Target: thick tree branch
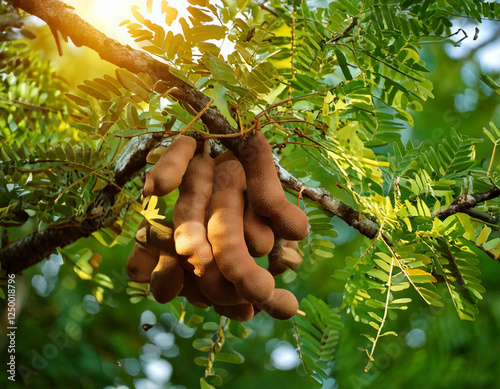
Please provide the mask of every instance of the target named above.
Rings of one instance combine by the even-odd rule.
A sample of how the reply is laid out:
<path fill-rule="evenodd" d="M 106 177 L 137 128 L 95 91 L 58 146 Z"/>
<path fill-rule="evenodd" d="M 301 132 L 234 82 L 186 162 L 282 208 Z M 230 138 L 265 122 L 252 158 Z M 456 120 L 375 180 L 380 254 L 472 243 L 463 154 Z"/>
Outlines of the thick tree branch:
<path fill-rule="evenodd" d="M 17 273 L 41 261 L 54 251 L 58 247 L 64 247 L 83 237 L 87 237 L 101 228 L 111 215 L 111 211 L 121 187 L 132 178 L 134 174 L 146 165 L 146 156 L 149 151 L 158 142 L 150 133 L 132 140 L 114 167 L 115 179 L 115 184 L 109 184 L 99 192 L 96 198 L 89 206 L 83 219 L 75 216 L 31 234 L 7 247 L 0 250 L 1 267 L 9 273 Z"/>
<path fill-rule="evenodd" d="M 469 214 L 472 212 L 475 217 L 479 217 L 479 213 L 472 211 L 472 209 L 479 203 L 484 202 L 495 198 L 500 197 L 500 188 L 499 189 L 496 185 L 486 192 L 477 194 L 467 194 L 461 195 L 454 199 L 451 205 L 445 208 L 433 213 L 433 217 L 444 218 L 457 213 L 465 213 Z"/>
<path fill-rule="evenodd" d="M 52 28 L 59 31 L 65 40 L 69 37 L 76 46 L 85 46 L 97 52 L 102 59 L 119 67 L 124 68 L 134 73 L 146 73 L 158 80 L 162 81 L 157 88 L 160 93 L 172 88 L 170 95 L 177 99 L 187 103 L 197 112 L 201 111 L 210 101 L 202 92 L 171 74 L 168 65 L 155 59 L 145 52 L 123 45 L 117 41 L 109 38 L 75 13 L 73 9 L 60 0 L 13 0 L 13 5 L 43 20 Z M 233 133 L 238 132 L 216 108 L 208 108 L 201 119 L 213 133 L 220 134 Z M 228 139 L 226 143 L 231 146 L 232 140 Z"/>
<path fill-rule="evenodd" d="M 359 211 L 338 200 L 334 199 L 326 189 L 320 188 L 313 188 L 304 184 L 280 165 L 276 156 L 275 158 L 275 165 L 280 179 L 284 187 L 292 190 L 298 193 L 304 198 L 306 198 L 322 206 L 324 210 L 338 217 L 343 220 L 352 227 L 357 229 L 364 235 L 371 239 L 375 238 L 378 232 L 379 226 L 372 220 L 364 217 Z"/>

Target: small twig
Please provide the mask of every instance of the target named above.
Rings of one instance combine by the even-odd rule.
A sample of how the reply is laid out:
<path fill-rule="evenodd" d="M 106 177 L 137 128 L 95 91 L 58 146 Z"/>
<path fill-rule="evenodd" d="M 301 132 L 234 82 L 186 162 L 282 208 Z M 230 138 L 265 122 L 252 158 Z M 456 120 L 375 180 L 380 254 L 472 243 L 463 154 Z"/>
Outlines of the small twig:
<path fill-rule="evenodd" d="M 274 16 L 277 17 L 279 16 L 276 12 L 272 10 L 263 3 L 257 2 L 257 5 L 262 9 L 270 13 Z"/>
<path fill-rule="evenodd" d="M 494 159 L 496 152 L 497 146 L 499 141 L 498 140 L 494 143 L 494 147 L 492 152 L 492 156 L 490 160 L 489 166 L 487 172 L 487 177 L 490 177 L 491 171 L 493 164 Z"/>
<path fill-rule="evenodd" d="M 303 356 L 302 347 L 300 342 L 300 338 L 297 330 L 295 320 L 292 320 L 293 326 L 294 336 L 296 340 L 297 345 L 297 349 L 299 357 L 300 361 L 301 360 L 305 370 L 308 375 L 312 374 L 311 373 L 307 365 L 304 360 Z"/>
<path fill-rule="evenodd" d="M 180 135 L 181 135 L 188 131 L 194 124 L 203 114 L 210 106 L 214 101 L 214 99 L 211 99 L 196 115 L 186 126 L 182 131 L 181 129 Z"/>
<path fill-rule="evenodd" d="M 375 339 L 374 339 L 371 351 L 368 356 L 369 360 L 363 371 L 368 372 L 371 367 L 372 363 L 374 360 L 373 355 L 378 341 L 380 337 L 386 321 L 389 308 L 391 292 L 392 278 L 393 270 L 395 265 L 395 261 L 398 260 L 393 256 L 391 260 L 390 269 L 388 277 L 387 286 L 387 295 L 385 304 L 383 317 L 378 329 Z"/>
<path fill-rule="evenodd" d="M 336 86 L 324 90 L 318 91 L 303 95 L 285 99 L 271 105 L 262 111 L 254 117 L 254 121 L 260 118 L 265 115 L 265 113 L 270 111 L 271 110 L 280 106 L 285 105 L 292 101 L 303 99 L 314 96 L 323 94 L 334 90 L 338 88 L 338 86 Z"/>
<path fill-rule="evenodd" d="M 351 30 L 357 25 L 358 19 L 355 17 L 353 17 L 350 23 L 345 30 L 341 33 L 332 38 L 325 43 L 328 44 L 332 44 L 337 42 L 342 39 L 346 37 Z"/>
<path fill-rule="evenodd" d="M 496 256 L 495 254 L 481 246 L 472 241 L 471 242 L 472 244 L 480 250 L 482 251 L 491 258 L 495 260 L 500 262 L 500 256 Z"/>

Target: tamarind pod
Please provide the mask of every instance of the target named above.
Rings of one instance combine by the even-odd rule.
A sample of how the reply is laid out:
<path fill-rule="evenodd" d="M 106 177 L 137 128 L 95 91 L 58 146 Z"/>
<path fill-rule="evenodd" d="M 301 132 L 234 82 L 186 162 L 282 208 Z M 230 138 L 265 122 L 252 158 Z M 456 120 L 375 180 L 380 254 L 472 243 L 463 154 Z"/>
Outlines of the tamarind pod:
<path fill-rule="evenodd" d="M 207 227 L 208 237 L 217 266 L 227 280 L 233 283 L 238 294 L 245 300 L 252 303 L 266 301 L 271 295 L 274 288 L 274 279 L 268 271 L 258 266 L 250 255 L 245 243 L 243 222 L 244 204 L 244 193 L 246 185 L 245 174 L 242 165 L 236 160 L 229 160 L 222 163 L 215 168 L 214 185 L 208 208 L 208 222 Z"/>
<path fill-rule="evenodd" d="M 173 210 L 174 237 L 177 253 L 186 258 L 195 274 L 199 275 L 203 274 L 205 266 L 213 259 L 209 242 L 207 241 L 205 224 L 206 220 L 206 213 L 212 190 L 215 163 L 208 153 L 208 150 L 204 150 L 204 152 L 193 157 L 189 163 L 179 188 L 179 196 Z M 208 145 L 207 141 L 204 145 Z"/>
<path fill-rule="evenodd" d="M 184 283 L 179 295 L 185 297 L 191 305 L 201 308 L 206 308 L 212 305 L 212 303 L 199 289 L 194 278 L 194 275 L 188 271 L 184 270 Z"/>
<path fill-rule="evenodd" d="M 146 162 L 149 164 L 156 164 L 159 160 L 165 153 L 168 148 L 168 147 L 160 145 L 159 146 L 154 148 L 147 154 L 146 158 Z"/>
<path fill-rule="evenodd" d="M 223 306 L 242 304 L 246 302 L 237 292 L 234 285 L 226 279 L 216 265 L 215 261 L 212 261 L 206 268 L 204 274 L 199 277 L 195 277 L 195 279 L 199 288 L 206 297 L 215 304 Z"/>
<path fill-rule="evenodd" d="M 277 236 L 275 240 L 274 246 L 268 256 L 269 265 L 268 266 L 268 271 L 274 276 L 278 275 L 289 269 L 295 270 L 303 263 L 303 255 L 298 246 L 297 242 L 283 239 Z"/>
<path fill-rule="evenodd" d="M 168 252 L 175 252 L 174 233 L 173 226 L 171 222 L 166 220 L 162 220 L 156 225 L 149 224 L 147 237 L 148 241 L 152 246 L 156 247 L 161 250 Z"/>
<path fill-rule="evenodd" d="M 173 238 L 173 231 L 168 221 L 161 221 L 161 224 L 155 225 L 149 225 L 148 235 L 150 244 L 160 249 L 159 260 L 151 275 L 150 285 L 150 289 L 157 302 L 166 303 L 174 299 L 179 293 L 183 287 L 184 273 L 183 269 L 179 262 Z"/>
<path fill-rule="evenodd" d="M 190 136 L 179 135 L 168 147 L 166 151 L 146 175 L 146 178 L 143 190 L 143 197 L 154 195 L 160 197 L 165 195 L 177 188 L 180 184 L 189 162 L 193 156 L 197 146 L 196 140 Z"/>
<path fill-rule="evenodd" d="M 274 234 L 270 226 L 269 220 L 259 214 L 250 206 L 248 206 L 244 213 L 244 233 L 246 245 L 251 256 L 258 258 L 267 255 L 272 250 L 274 243 Z"/>
<path fill-rule="evenodd" d="M 235 320 L 241 322 L 246 322 L 250 320 L 254 317 L 254 309 L 252 304 L 247 303 L 245 304 L 231 305 L 225 306 L 215 305 L 214 303 L 214 308 L 215 312 L 222 316 L 226 316 L 230 319 Z"/>
<path fill-rule="evenodd" d="M 151 275 L 150 289 L 156 301 L 163 304 L 172 300 L 178 296 L 183 286 L 184 276 L 184 271 L 179 262 L 178 257 L 174 250 L 170 252 L 166 252 L 160 251 L 159 260 Z"/>
<path fill-rule="evenodd" d="M 276 236 L 274 245 L 272 251 L 268 255 L 268 271 L 274 276 L 284 273 L 289 268 L 282 262 L 283 254 L 283 248 L 285 240 L 278 236 Z"/>
<path fill-rule="evenodd" d="M 179 187 L 179 197 L 174 207 L 173 218 L 175 230 L 174 236 L 176 251 L 182 258 L 181 263 L 184 268 L 194 273 L 197 285 L 205 296 L 214 303 L 222 305 L 230 305 L 244 303 L 243 299 L 239 297 L 233 285 L 223 277 L 216 265 L 213 256 L 211 246 L 207 239 L 206 222 L 206 213 L 212 190 L 214 171 L 214 161 L 209 154 L 209 150 L 205 149 L 202 154 L 196 154 L 190 162 Z M 210 145 L 205 141 L 205 146 Z"/>
<path fill-rule="evenodd" d="M 273 292 L 270 298 L 262 304 L 262 309 L 272 317 L 276 319 L 282 320 L 286 320 L 292 318 L 297 313 L 299 306 L 298 302 L 295 296 L 289 290 L 276 288 Z"/>
<path fill-rule="evenodd" d="M 151 273 L 158 263 L 160 252 L 156 247 L 149 245 L 144 245 L 137 243 L 136 244 L 127 261 L 127 272 L 131 280 L 140 283 L 147 283 L 150 281 Z"/>
<path fill-rule="evenodd" d="M 135 235 L 135 242 L 140 244 L 144 246 L 147 246 L 149 242 L 149 238 L 148 237 L 149 233 L 150 225 L 147 219 L 143 219 Z"/>
<path fill-rule="evenodd" d="M 291 241 L 285 240 L 285 244 L 283 248 L 283 254 L 282 259 L 284 264 L 290 269 L 295 270 L 303 264 L 304 255 L 300 249 L 298 243 L 295 241 Z"/>
<path fill-rule="evenodd" d="M 307 237 L 309 228 L 307 216 L 300 208 L 288 201 L 281 186 L 274 164 L 273 154 L 270 145 L 265 137 L 262 133 L 258 132 L 246 138 L 240 146 L 237 152 L 237 156 L 244 167 L 247 180 L 248 194 L 249 203 L 254 209 L 258 213 L 270 219 L 274 231 L 283 238 L 290 240 L 301 240 Z"/>
<path fill-rule="evenodd" d="M 227 151 L 219 155 L 215 158 L 215 166 L 217 166 L 229 160 L 233 160 L 237 158 L 235 157 L 234 153 L 230 150 L 227 150 Z"/>

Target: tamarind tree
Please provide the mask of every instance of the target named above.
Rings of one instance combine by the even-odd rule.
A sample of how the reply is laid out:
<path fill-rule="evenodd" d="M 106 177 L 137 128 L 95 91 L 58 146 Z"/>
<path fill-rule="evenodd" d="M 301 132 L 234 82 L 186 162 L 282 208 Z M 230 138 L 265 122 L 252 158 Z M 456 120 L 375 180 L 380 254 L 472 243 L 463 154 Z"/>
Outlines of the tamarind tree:
<path fill-rule="evenodd" d="M 444 377 L 445 363 L 430 354 L 409 350 L 435 322 L 450 323 L 448 343 L 453 344 L 475 332 L 466 322 L 481 322 L 480 306 L 498 329 L 499 315 L 489 312 L 483 297 L 497 308 L 500 249 L 500 185 L 498 105 L 500 90 L 495 72 L 480 71 L 471 51 L 465 65 L 452 62 L 441 50 L 481 36 L 481 23 L 487 21 L 497 37 L 500 4 L 486 1 L 374 1 L 368 0 L 296 1 L 188 0 L 187 14 L 181 18 L 172 1 L 148 0 L 131 8 L 133 19 L 123 23 L 136 43 L 134 48 L 106 36 L 61 0 L 2 0 L 0 4 L 0 209 L 2 286 L 10 274 L 17 274 L 19 302 L 26 276 L 42 296 L 55 288 L 59 301 L 51 320 L 60 314 L 67 322 L 54 324 L 65 342 L 50 339 L 62 355 L 78 348 L 67 344 L 82 338 L 82 329 L 101 328 L 102 354 L 98 343 L 82 352 L 105 366 L 89 372 L 92 384 L 80 378 L 80 386 L 146 385 L 136 378 L 143 371 L 152 382 L 158 370 L 174 369 L 156 382 L 208 388 L 225 384 L 253 388 L 257 379 L 244 366 L 264 371 L 263 357 L 282 339 L 301 360 L 292 378 L 275 371 L 264 385 L 277 385 L 289 379 L 289 387 L 335 387 L 335 379 L 346 387 L 411 386 L 405 378 L 411 376 L 416 387 L 492 387 L 498 383 L 496 357 L 474 367 L 482 374 L 462 376 L 454 374 L 465 368 L 462 356 Z M 304 254 L 304 265 L 276 277 L 276 282 L 296 295 L 302 315 L 277 323 L 261 314 L 245 325 L 231 319 L 226 307 L 217 309 L 192 307 L 181 296 L 162 306 L 152 300 L 149 284 L 130 281 L 124 271 L 141 220 L 172 219 L 178 190 L 143 203 L 143 190 L 154 193 L 144 182 L 151 152 L 186 134 L 200 141 L 209 139 L 213 156 L 231 149 L 245 167 L 248 188 L 266 184 L 269 175 L 251 176 L 241 146 L 256 133 L 263 133 L 274 152 L 274 168 L 288 199 L 306 213 L 309 225 L 308 237 L 287 249 Z M 68 56 L 60 39 L 90 48 L 116 69 L 73 88 L 28 42 L 35 34 L 24 22 L 32 14 L 49 26 L 59 51 Z M 83 356 L 65 373 L 55 372 L 43 350 L 50 340 L 43 336 L 37 348 L 18 349 L 18 382 L 45 386 L 54 379 L 69 382 L 86 368 Z M 456 109 L 447 95 L 446 107 L 432 102 L 450 73 L 455 81 L 460 71 L 467 73 L 469 88 L 484 109 Z M 457 26 L 457 19 L 479 24 L 473 38 Z M 139 339 L 125 346 L 146 306 Z M 193 206 L 211 197 L 207 193 L 184 200 Z M 77 286 L 85 295 L 82 305 L 70 297 Z M 31 319 L 19 314 L 18 327 L 28 326 Z M 425 378 L 422 373 L 434 360 L 436 368 Z M 97 318 L 107 310 L 111 325 Z M 418 133 L 418 120 L 431 127 Z M 414 333 L 419 318 L 427 324 Z M 241 232 L 227 227 L 228 238 Z M 495 337 L 490 354 L 500 349 Z M 264 214 L 275 224 L 277 213 Z M 467 351 L 450 348 L 454 356 Z M 174 22 L 181 26 L 178 32 L 170 28 Z M 137 350 L 146 341 L 141 359 Z M 151 310 L 162 317 L 158 324 Z M 161 165 L 155 174 L 166 174 Z M 450 311 L 462 321 L 457 325 Z M 264 267 L 268 258 L 257 260 Z"/>

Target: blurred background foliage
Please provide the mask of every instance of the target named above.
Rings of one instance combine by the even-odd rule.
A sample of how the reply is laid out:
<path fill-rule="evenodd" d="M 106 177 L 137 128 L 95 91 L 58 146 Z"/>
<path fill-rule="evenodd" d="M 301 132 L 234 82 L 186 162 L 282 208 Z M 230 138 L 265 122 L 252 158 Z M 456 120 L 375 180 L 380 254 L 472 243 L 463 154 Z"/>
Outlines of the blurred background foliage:
<path fill-rule="evenodd" d="M 81 280 L 71 266 L 62 266 L 62 257 L 54 255 L 16 278 L 18 303 L 17 312 L 16 360 L 21 373 L 16 384 L 8 387 L 76 387 L 88 389 L 109 387 L 162 388 L 197 388 L 205 369 L 192 361 L 208 353 L 194 349 L 192 343 L 204 333 L 200 327 L 196 333 L 186 325 L 176 324 L 171 308 L 145 299 L 133 305 L 125 292 L 128 282 L 124 265 L 132 246 L 104 248 L 92 239 L 83 239 L 69 248 L 73 252 L 88 249 L 99 252 L 103 259 L 98 271 L 109 276 L 114 285 L 114 290 L 104 292 L 100 305 L 95 297 L 98 282 Z M 366 352 L 358 349 L 365 329 L 349 315 L 343 315 L 336 361 L 329 365 L 330 376 L 322 388 L 500 388 L 500 338 L 500 262 L 481 261 L 479 266 L 486 291 L 478 305 L 480 312 L 474 322 L 461 321 L 441 285 L 437 290 L 447 304 L 442 308 L 431 307 L 416 297 L 411 310 L 392 312 L 390 328 L 398 331 L 399 337 L 386 337 L 379 347 L 373 368 L 365 374 Z M 423 45 L 420 54 L 429 69 L 435 98 L 424 102 L 422 112 L 412 112 L 416 125 L 404 131 L 403 138 L 436 146 L 453 128 L 459 133 L 470 137 L 484 138 L 482 130 L 490 122 L 500 123 L 500 97 L 479 81 L 479 73 L 485 73 L 497 80 L 500 73 L 500 28 L 494 23 L 479 25 L 481 39 L 472 41 L 475 24 L 457 20 L 456 24 L 470 32 L 459 48 L 439 44 Z M 246 339 L 230 338 L 224 346 L 242 355 L 245 360 L 242 364 L 218 363 L 228 388 L 309 388 L 310 383 L 299 363 L 291 321 L 279 322 L 261 314 L 247 325 L 251 332 Z M 334 258 L 303 264 L 296 278 L 280 280 L 301 299 L 310 294 L 324 300 L 332 307 L 341 305 L 343 285 L 331 277 L 335 270 L 345 267 L 341 258 L 359 257 L 366 246 L 366 239 L 337 219 L 332 222 L 339 236 L 335 241 Z M 53 38 L 46 27 L 36 30 L 38 38 L 31 43 L 53 61 L 70 88 L 84 80 L 114 70 L 85 49 L 77 49 L 70 55 L 57 58 Z M 3 367 L 0 376 L 5 378 L 6 314 L 2 304 L 0 347 Z M 477 159 L 486 168 L 491 156 L 492 144 L 485 142 L 477 146 Z M 218 322 L 218 316 L 210 312 L 207 321 Z M 17 234 L 22 237 L 26 232 L 20 229 Z"/>

